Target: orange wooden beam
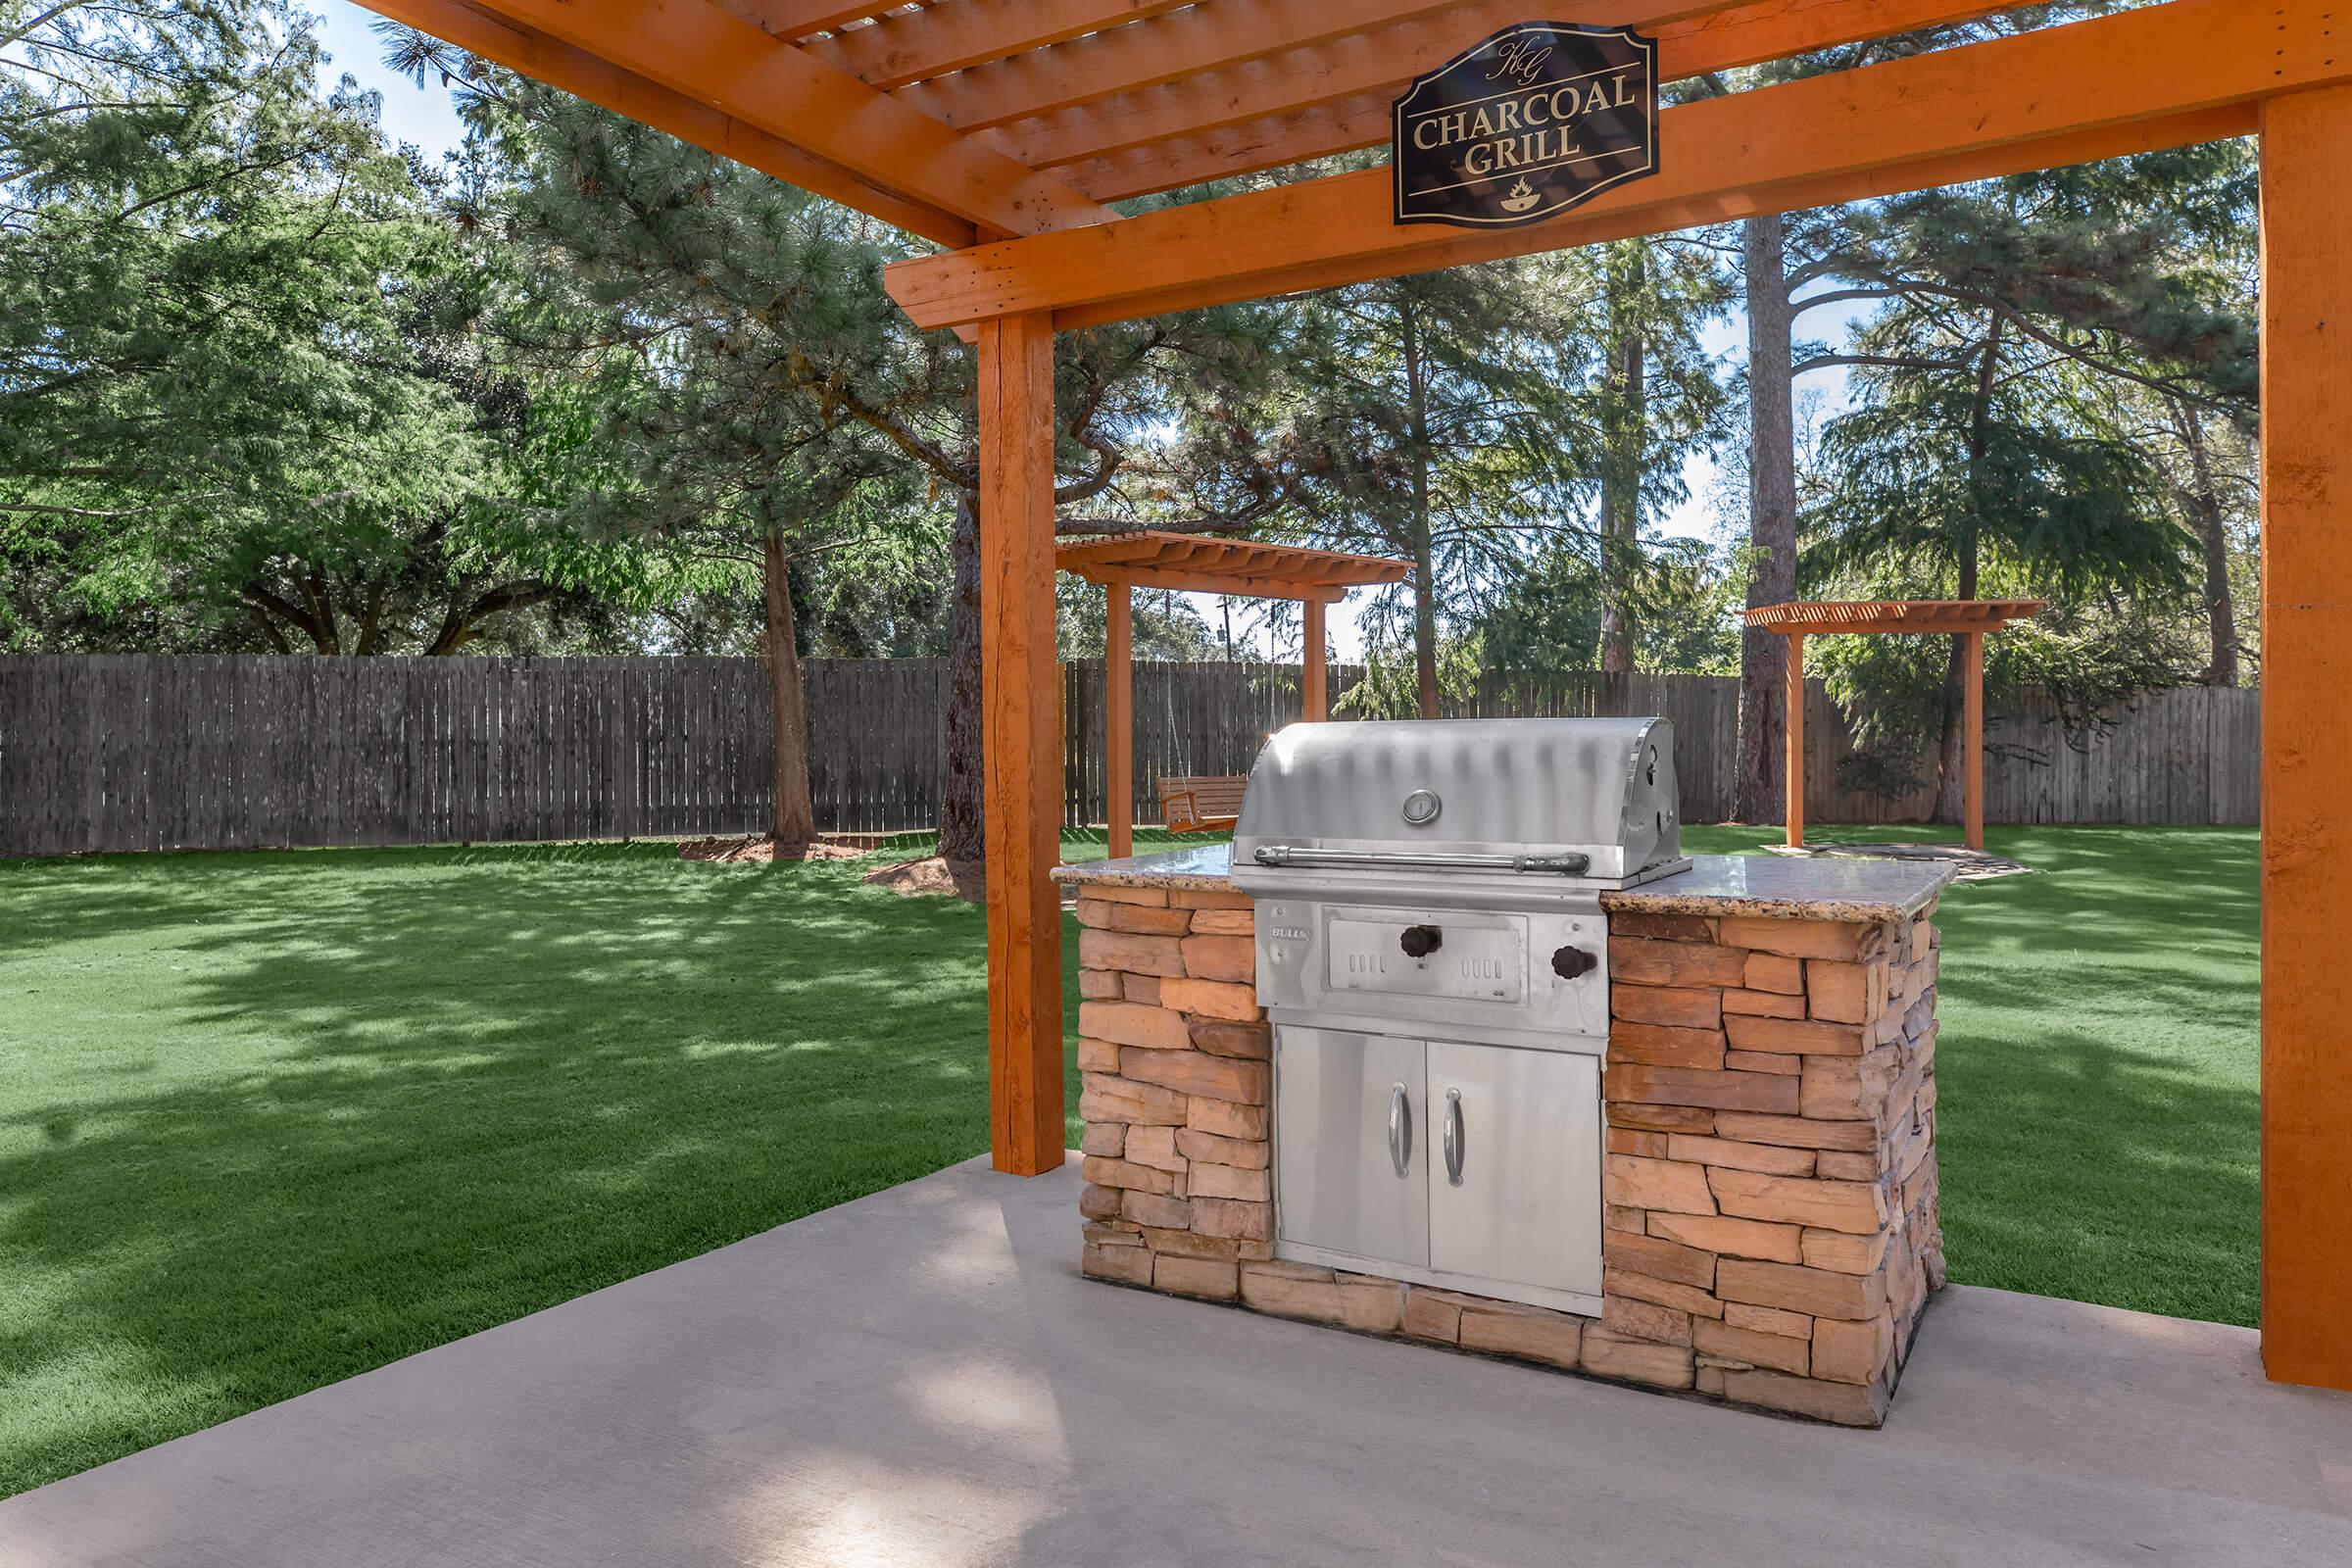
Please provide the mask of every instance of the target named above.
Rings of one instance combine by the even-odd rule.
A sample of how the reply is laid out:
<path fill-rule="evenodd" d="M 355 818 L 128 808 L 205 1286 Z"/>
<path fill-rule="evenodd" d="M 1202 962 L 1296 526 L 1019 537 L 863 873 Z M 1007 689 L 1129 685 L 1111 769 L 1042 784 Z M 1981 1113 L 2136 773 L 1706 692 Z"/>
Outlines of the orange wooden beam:
<path fill-rule="evenodd" d="M 1211 0 L 1158 18 L 1149 27 L 1117 28 L 903 89 L 897 96 L 942 122 L 964 130 L 990 126 L 1168 82 L 1260 57 L 1353 34 L 1406 18 L 1456 10 L 1459 0 Z M 1593 0 L 1563 0 L 1572 10 L 1591 5 Z M 1465 45 L 1480 34 L 1458 33 Z"/>
<path fill-rule="evenodd" d="M 1054 333 L 1045 317 L 1034 315 L 987 322 L 980 331 L 977 404 L 981 469 L 980 513 L 990 1093 L 993 1163 L 996 1169 L 1033 1176 L 1061 1167 L 1065 1146 L 1059 899 L 1049 873 L 1059 858 L 1061 741 L 1055 637 L 1054 536 Z"/>
<path fill-rule="evenodd" d="M 1273 583 L 1303 590 L 1393 583 L 1409 574 L 1409 562 L 1215 536 L 1147 530 L 1062 546 L 1056 550 L 1056 566 L 1098 583 L 1123 579 L 1148 587 L 1137 575 L 1145 572 L 1178 573 L 1191 577 L 1214 577 L 1240 584 Z M 1284 592 L 1271 597 L 1297 598 L 1298 592 Z M 1244 587 L 1225 590 L 1244 594 Z"/>
<path fill-rule="evenodd" d="M 480 8 L 606 59 L 886 187 L 1006 234 L 1037 234 L 1104 220 L 1114 215 L 1069 187 L 950 128 L 707 0 L 480 0 Z"/>
<path fill-rule="evenodd" d="M 374 11 L 488 60 L 710 151 L 950 247 L 969 246 L 976 237 L 974 225 L 958 216 L 877 184 L 706 104 L 533 28 L 488 13 L 463 0 L 360 0 Z"/>
<path fill-rule="evenodd" d="M 1326 721 L 1329 715 L 1327 685 L 1328 675 L 1325 605 L 1321 600 L 1307 600 L 1303 605 L 1301 698 L 1302 720 L 1313 722 Z"/>
<path fill-rule="evenodd" d="M 978 66 L 1158 15 L 1184 5 L 1188 0 L 956 0 L 956 4 L 883 16 L 870 25 L 850 29 L 808 45 L 810 53 L 879 88 L 890 89 L 906 83 Z"/>
<path fill-rule="evenodd" d="M 1090 580 L 1107 583 L 1124 582 L 1134 587 L 1226 595 L 1245 598 L 1338 601 L 1346 597 L 1345 586 L 1300 582 L 1274 578 L 1155 566 L 1089 567 L 1079 573 Z"/>
<path fill-rule="evenodd" d="M 2046 607 L 2046 599 L 2002 598 L 1998 599 L 1920 599 L 1793 601 L 1755 607 L 1742 612 L 1744 620 L 1750 625 L 1767 626 L 1796 621 L 1953 615 L 1977 618 L 2024 618 Z"/>
<path fill-rule="evenodd" d="M 1105 783 L 1109 856 L 1115 859 L 1133 855 L 1133 659 L 1131 635 L 1131 589 L 1123 582 L 1106 585 L 1105 689 Z"/>
<path fill-rule="evenodd" d="M 2251 134 L 2259 119 L 2259 103 L 2250 100 L 2210 109 L 2148 119 L 1866 170 L 1754 187 L 1735 186 L 1695 198 L 1621 207 L 1598 198 L 1580 216 L 1554 222 L 1547 237 L 1528 228 L 1439 243 L 1404 264 L 1393 260 L 1369 267 L 1361 256 L 1308 264 L 1245 277 L 1224 276 L 1055 310 L 1058 330 L 1336 286 L 1376 276 L 1468 265 L 1530 253 L 1683 230 L 1770 212 L 1794 212 L 2049 168 L 2059 168 Z"/>
<path fill-rule="evenodd" d="M 1043 164 L 1061 163 L 1244 121 L 1288 107 L 1304 106 L 1391 86 L 1446 61 L 1492 32 L 1528 18 L 1519 0 L 1480 0 L 1449 8 L 1377 6 L 1347 14 L 1344 26 L 1332 25 L 1344 9 L 1326 6 L 1305 45 L 1277 52 L 1257 47 L 1267 41 L 1262 32 L 1225 34 L 1246 41 L 1250 50 L 1222 68 L 1205 61 L 1190 72 L 1161 74 L 1159 51 L 1138 52 L 1152 68 L 1144 88 L 1094 98 L 1078 108 L 996 122 L 993 141 L 1012 156 Z M 1545 20 L 1643 26 L 1719 8 L 1718 0 L 1554 0 Z"/>
<path fill-rule="evenodd" d="M 1064 326 L 1508 256 L 2041 166 L 2064 156 L 2102 156 L 2250 128 L 2254 104 L 2278 92 L 2352 79 L 2352 54 L 2329 35 L 2331 0 L 2278 0 L 2271 27 L 2247 28 L 2235 0 L 2175 0 L 2160 6 L 1676 108 L 1662 116 L 1660 174 L 1616 188 L 1563 219 L 1493 235 L 1391 221 L 1391 172 L 1378 169 L 1143 215 L 1106 225 L 896 264 L 887 275 L 892 293 L 920 324 L 938 327 L 1009 310 L 1052 310 Z M 2095 61 L 2130 61 L 2131 69 L 2085 70 Z"/>
<path fill-rule="evenodd" d="M 1963 832 L 1966 847 L 1980 851 L 1984 850 L 1984 634 L 1981 629 L 1962 633 L 1964 695 Z"/>
<path fill-rule="evenodd" d="M 1798 633 L 1788 637 L 1785 670 L 1785 703 L 1787 713 L 1785 728 L 1785 813 L 1787 846 L 1802 847 L 1805 827 L 1804 736 L 1806 690 L 1804 670 L 1804 634 Z"/>
<path fill-rule="evenodd" d="M 1269 60 L 1256 69 L 1200 77 L 1139 98 L 1109 100 L 1030 134 L 1022 123 L 1003 128 L 998 143 L 1020 160 L 1053 171 L 1088 195 L 1109 202 L 1385 143 L 1391 134 L 1393 98 L 1415 76 L 1447 60 L 1470 40 L 1521 19 L 1522 0 L 1480 8 L 1493 25 L 1459 30 L 1427 23 L 1389 29 L 1373 45 L 1285 71 L 1285 59 Z M 1688 78 L 1843 44 L 1983 16 L 2002 7 L 1986 0 L 1771 0 L 1661 23 L 1655 19 L 1691 9 L 1620 0 L 1612 20 L 1655 27 L 1661 80 Z"/>
<path fill-rule="evenodd" d="M 2352 1335 L 2345 1332 L 2352 1294 L 2352 965 L 2343 961 L 2343 932 L 2352 929 L 2352 817 L 2345 806 L 2352 762 L 2352 465 L 2342 434 L 2352 422 L 2352 361 L 2343 340 L 2352 316 L 2352 208 L 2345 203 L 2345 169 L 2352 166 L 2352 87 L 2273 99 L 2264 109 L 2262 145 L 2261 534 L 2263 659 L 2261 886 L 2261 1347 L 2270 1378 L 2352 1390 Z"/>
<path fill-rule="evenodd" d="M 839 0 L 724 0 L 727 10 L 779 38 L 793 40 L 862 19 L 887 8 L 888 0 L 857 0 L 845 5 Z"/>
<path fill-rule="evenodd" d="M 2008 622 L 1983 617 L 1955 617 L 1925 620 L 1899 617 L 1862 620 L 1797 620 L 1760 625 L 1758 629 L 1776 633 L 1797 633 L 1817 635 L 1908 635 L 1974 634 L 1997 630 Z"/>

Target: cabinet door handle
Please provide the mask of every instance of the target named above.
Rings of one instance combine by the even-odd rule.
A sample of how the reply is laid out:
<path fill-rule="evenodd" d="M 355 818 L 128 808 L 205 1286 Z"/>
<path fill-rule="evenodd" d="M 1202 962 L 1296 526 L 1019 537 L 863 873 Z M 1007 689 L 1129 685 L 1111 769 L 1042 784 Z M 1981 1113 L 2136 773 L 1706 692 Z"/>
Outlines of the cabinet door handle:
<path fill-rule="evenodd" d="M 1449 1184 L 1457 1187 L 1463 1184 L 1464 1134 L 1460 1091 L 1449 1088 L 1446 1093 L 1446 1107 L 1444 1131 L 1444 1153 Z"/>
<path fill-rule="evenodd" d="M 1409 1103 L 1406 1085 L 1400 1081 L 1393 1084 L 1388 1122 L 1388 1142 L 1393 1167 L 1397 1177 L 1402 1178 L 1407 1174 L 1411 1152 L 1411 1129 Z"/>

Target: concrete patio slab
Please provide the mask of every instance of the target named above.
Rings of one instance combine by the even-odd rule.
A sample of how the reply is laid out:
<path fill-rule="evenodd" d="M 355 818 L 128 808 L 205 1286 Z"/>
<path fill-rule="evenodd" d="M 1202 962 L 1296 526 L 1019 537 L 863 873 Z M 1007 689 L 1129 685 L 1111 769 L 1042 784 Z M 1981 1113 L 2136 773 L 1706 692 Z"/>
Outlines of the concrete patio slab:
<path fill-rule="evenodd" d="M 2266 1385 L 2249 1331 L 1959 1287 L 1933 1307 L 1887 1427 L 1876 1434 L 1806 1425 L 1086 1282 L 1076 1274 L 1075 1167 L 1029 1183 L 960 1165 L 0 1503 L 0 1562 L 10 1568 L 536 1565 L 1174 1564 L 2342 1564 L 2352 1561 L 2352 1396 Z"/>

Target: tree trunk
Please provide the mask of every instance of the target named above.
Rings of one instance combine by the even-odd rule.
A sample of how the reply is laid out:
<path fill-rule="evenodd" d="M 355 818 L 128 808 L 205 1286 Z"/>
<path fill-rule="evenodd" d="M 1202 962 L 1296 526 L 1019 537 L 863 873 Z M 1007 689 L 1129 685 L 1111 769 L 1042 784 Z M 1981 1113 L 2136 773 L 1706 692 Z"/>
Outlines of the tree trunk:
<path fill-rule="evenodd" d="M 256 604 L 249 603 L 246 607 L 250 616 L 259 627 L 274 653 L 281 655 L 290 655 L 292 651 L 291 645 L 268 611 Z"/>
<path fill-rule="evenodd" d="M 1948 639 L 1950 644 L 1946 666 L 1936 821 L 1959 823 L 1964 820 L 1965 676 L 1964 636 L 1955 633 Z M 1973 537 L 1960 562 L 1958 599 L 1969 600 L 1977 598 L 1978 566 Z"/>
<path fill-rule="evenodd" d="M 1787 283 L 1784 220 L 1774 215 L 1744 220 L 1743 237 L 1751 436 L 1750 470 L 1750 572 L 1745 603 L 1751 608 L 1795 600 L 1795 462 L 1792 393 L 1792 312 Z M 1739 743 L 1735 781 L 1734 818 L 1748 823 L 1782 823 L 1785 819 L 1788 638 L 1750 627 L 1742 630 Z"/>
<path fill-rule="evenodd" d="M 762 564 L 766 656 L 769 678 L 773 742 L 773 805 L 771 831 L 779 848 L 800 848 L 809 843 L 815 834 L 808 760 L 806 697 L 797 646 L 797 624 L 790 592 L 789 564 L 780 536 L 770 532 L 763 541 Z"/>
<path fill-rule="evenodd" d="M 382 619 L 384 585 L 379 579 L 370 582 L 367 593 L 360 630 L 357 652 L 362 657 L 377 656 L 382 652 Z"/>
<path fill-rule="evenodd" d="M 1417 532 L 1414 554 L 1414 648 L 1418 716 L 1431 719 L 1440 717 L 1434 603 L 1431 581 L 1433 552 L 1426 527 Z"/>
<path fill-rule="evenodd" d="M 946 718 L 946 758 L 940 824 L 940 854 L 950 860 L 981 861 L 985 858 L 984 750 L 979 536 L 976 493 L 958 488 L 952 542 L 953 581 L 950 687 Z"/>
<path fill-rule="evenodd" d="M 1602 600 L 1599 635 L 1599 662 L 1603 674 L 1628 675 L 1636 665 L 1630 579 L 1637 563 L 1642 455 L 1646 434 L 1645 386 L 1645 344 L 1636 304 L 1627 292 L 1643 284 L 1646 270 L 1639 248 L 1631 249 L 1632 265 L 1624 274 L 1611 268 L 1609 311 L 1614 327 L 1612 387 L 1604 405 L 1600 571 Z"/>
<path fill-rule="evenodd" d="M 2208 622 L 2210 656 L 2202 680 L 2210 686 L 2235 687 L 2240 679 L 2240 649 L 2235 623 L 2226 525 L 2201 420 L 2196 413 L 2178 399 L 2168 399 L 2172 419 L 2187 451 L 2191 466 L 2191 485 L 2182 495 L 2203 546 L 2205 574 L 2204 591 Z"/>
<path fill-rule="evenodd" d="M 341 654 L 339 633 L 335 618 L 331 593 L 323 577 L 314 571 L 296 580 L 310 616 L 306 629 L 313 639 L 316 653 L 324 656 Z"/>
<path fill-rule="evenodd" d="M 1399 308 L 1400 340 L 1407 384 L 1411 473 L 1412 479 L 1410 531 L 1414 575 L 1414 612 L 1413 632 L 1418 716 L 1429 720 L 1440 716 L 1436 649 L 1433 532 L 1429 474 L 1430 457 L 1427 398 L 1412 301 L 1408 294 Z"/>
<path fill-rule="evenodd" d="M 1976 600 L 1979 586 L 1979 543 L 1978 509 L 1983 503 L 1977 471 L 1987 451 L 1989 411 L 2002 346 L 2003 318 L 1995 314 L 1988 330 L 1972 409 L 1969 447 L 1969 512 L 1963 522 L 1965 535 L 1958 548 L 1958 599 Z M 1965 678 L 1964 636 L 1951 635 L 1945 679 L 1936 820 L 1959 823 L 1965 819 Z"/>

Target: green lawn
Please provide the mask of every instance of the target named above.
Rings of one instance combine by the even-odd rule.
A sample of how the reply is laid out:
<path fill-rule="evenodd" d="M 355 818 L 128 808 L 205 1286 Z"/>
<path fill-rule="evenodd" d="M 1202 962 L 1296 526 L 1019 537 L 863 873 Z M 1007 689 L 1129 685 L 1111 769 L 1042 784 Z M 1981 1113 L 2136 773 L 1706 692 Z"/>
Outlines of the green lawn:
<path fill-rule="evenodd" d="M 859 888 L 855 863 L 759 868 L 683 863 L 664 846 L 176 856 L 0 864 L 0 1489 L 4 1495 L 981 1152 L 986 1144 L 982 922 L 973 908 Z M 2250 830 L 1994 830 L 1993 844 L 2044 872 L 1963 890 L 1946 903 L 1941 1049 L 1944 1203 L 1955 1279 L 2228 1321 L 2253 1321 L 2256 1160 L 2254 836 Z M 1700 828 L 1692 848 L 1743 849 L 1767 834 Z"/>
<path fill-rule="evenodd" d="M 1975 884 L 1949 892 L 1936 919 L 1944 934 L 1937 1054 L 1940 1186 L 1950 1277 L 1963 1282 L 2252 1326 L 2257 1316 L 2259 927 L 2255 829 L 1988 828 L 1988 848 L 2038 868 L 2037 874 Z M 1688 847 L 1721 854 L 1778 837 L 1739 829 L 1687 829 Z M 1876 835 L 1828 829 L 1812 838 L 1923 836 L 1898 829 Z"/>

